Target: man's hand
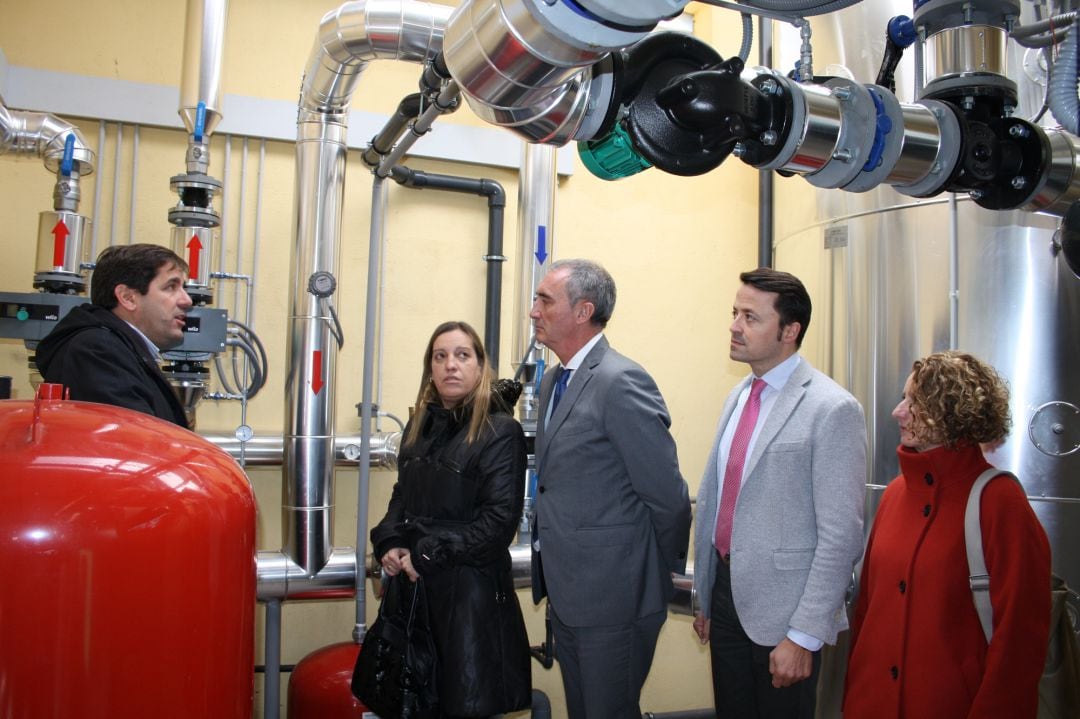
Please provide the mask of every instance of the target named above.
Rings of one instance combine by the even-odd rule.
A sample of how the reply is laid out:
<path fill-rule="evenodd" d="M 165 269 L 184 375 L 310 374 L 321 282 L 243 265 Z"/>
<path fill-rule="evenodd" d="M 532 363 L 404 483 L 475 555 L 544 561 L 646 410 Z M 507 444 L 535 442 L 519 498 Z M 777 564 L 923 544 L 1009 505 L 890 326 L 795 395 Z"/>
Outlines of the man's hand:
<path fill-rule="evenodd" d="M 788 638 L 784 638 L 772 651 L 769 658 L 769 669 L 772 676 L 772 685 L 776 688 L 787 687 L 810 676 L 812 669 L 812 653 L 808 650 L 795 643 Z"/>
<path fill-rule="evenodd" d="M 703 613 L 699 612 L 695 614 L 693 622 L 693 628 L 700 641 L 703 645 L 708 643 L 710 626 L 710 620 L 704 617 Z"/>

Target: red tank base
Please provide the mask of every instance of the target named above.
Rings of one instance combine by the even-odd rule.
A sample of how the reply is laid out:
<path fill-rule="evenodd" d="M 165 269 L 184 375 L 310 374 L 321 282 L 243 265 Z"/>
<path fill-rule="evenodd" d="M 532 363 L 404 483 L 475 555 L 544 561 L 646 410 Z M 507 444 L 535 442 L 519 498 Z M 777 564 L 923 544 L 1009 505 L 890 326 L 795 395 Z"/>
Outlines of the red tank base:
<path fill-rule="evenodd" d="M 360 645 L 350 641 L 330 645 L 316 650 L 304 657 L 295 667 L 289 680 L 288 703 L 288 719 L 362 719 L 368 709 L 351 694 L 351 680 Z"/>

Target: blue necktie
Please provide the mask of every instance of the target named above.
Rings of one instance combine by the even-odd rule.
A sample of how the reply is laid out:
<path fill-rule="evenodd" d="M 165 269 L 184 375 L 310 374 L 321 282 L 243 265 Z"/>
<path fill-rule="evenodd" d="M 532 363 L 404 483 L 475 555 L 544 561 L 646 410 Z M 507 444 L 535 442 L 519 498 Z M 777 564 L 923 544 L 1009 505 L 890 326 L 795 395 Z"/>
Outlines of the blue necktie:
<path fill-rule="evenodd" d="M 573 371 L 564 367 L 560 367 L 553 393 L 552 402 L 552 414 L 555 412 L 562 396 L 566 389 L 570 374 Z"/>

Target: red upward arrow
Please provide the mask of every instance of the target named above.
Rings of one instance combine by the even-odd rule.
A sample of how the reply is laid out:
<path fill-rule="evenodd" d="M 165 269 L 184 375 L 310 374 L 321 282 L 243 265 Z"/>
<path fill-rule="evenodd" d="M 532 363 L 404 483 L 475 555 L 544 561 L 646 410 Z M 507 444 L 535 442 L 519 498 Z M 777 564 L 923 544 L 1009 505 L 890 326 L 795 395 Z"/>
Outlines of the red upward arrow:
<path fill-rule="evenodd" d="M 199 259 L 200 253 L 203 247 L 199 239 L 198 234 L 193 234 L 191 239 L 187 245 L 189 252 L 189 257 L 188 261 L 189 269 L 189 279 L 194 280 L 199 280 Z"/>
<path fill-rule="evenodd" d="M 312 354 L 312 375 L 311 387 L 314 394 L 318 394 L 324 386 L 322 375 L 322 352 L 319 350 L 314 350 Z"/>
<path fill-rule="evenodd" d="M 51 231 L 54 235 L 54 249 L 53 266 L 63 266 L 66 253 L 66 239 L 69 234 L 69 229 L 61 218 L 54 226 Z"/>

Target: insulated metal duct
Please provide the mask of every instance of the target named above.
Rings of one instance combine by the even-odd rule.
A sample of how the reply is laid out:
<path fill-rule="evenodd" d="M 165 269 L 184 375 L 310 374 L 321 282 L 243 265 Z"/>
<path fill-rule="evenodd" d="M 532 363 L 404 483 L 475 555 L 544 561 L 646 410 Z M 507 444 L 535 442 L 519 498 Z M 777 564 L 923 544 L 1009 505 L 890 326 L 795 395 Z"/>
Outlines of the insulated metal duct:
<path fill-rule="evenodd" d="M 289 299 L 288 344 L 286 350 L 286 392 L 283 481 L 283 553 L 294 569 L 272 571 L 277 576 L 300 574 L 313 578 L 328 564 L 332 554 L 332 479 L 335 462 L 334 405 L 338 345 L 332 330 L 334 319 L 329 311 L 340 267 L 340 237 L 345 175 L 347 112 L 355 86 L 368 63 L 377 59 L 403 60 L 420 63 L 432 60 L 441 49 L 444 26 L 452 8 L 410 0 L 372 0 L 368 2 L 349 2 L 324 16 L 303 79 L 298 114 L 295 206 L 296 222 Z M 352 589 L 354 576 L 340 571 L 335 562 L 334 575 L 340 578 L 340 586 Z M 260 573 L 270 558 L 260 553 Z"/>
<path fill-rule="evenodd" d="M 510 129 L 528 141 L 561 146 L 575 137 L 590 112 L 592 66 L 605 57 L 612 48 L 596 46 L 587 49 L 573 44 L 551 33 L 551 27 L 544 24 L 542 13 L 521 0 L 478 0 L 464 3 L 455 11 L 446 28 L 445 62 L 473 111 L 487 122 Z M 606 99 L 598 114 L 602 116 L 607 106 Z"/>
<path fill-rule="evenodd" d="M 283 466 L 284 442 L 282 435 L 256 436 L 242 442 L 233 435 L 223 432 L 200 433 L 203 437 L 246 467 L 257 466 Z M 374 434 L 371 438 L 370 463 L 372 467 L 397 470 L 397 455 L 401 437 L 400 432 Z M 334 456 L 336 466 L 357 466 L 360 456 L 361 437 L 356 435 L 334 437 Z"/>
<path fill-rule="evenodd" d="M 194 132 L 201 102 L 205 110 L 202 132 L 207 136 L 211 135 L 221 119 L 221 76 L 227 8 L 227 0 L 188 0 L 185 31 L 183 67 L 180 92 L 180 114 L 188 134 Z"/>
<path fill-rule="evenodd" d="M 64 154 L 66 137 L 70 134 L 74 137 L 74 161 L 79 176 L 85 176 L 94 172 L 95 154 L 88 146 L 77 127 L 50 114 L 7 109 L 0 98 L 0 154 L 33 155 L 43 159 L 47 169 L 54 173 L 58 171 Z"/>

